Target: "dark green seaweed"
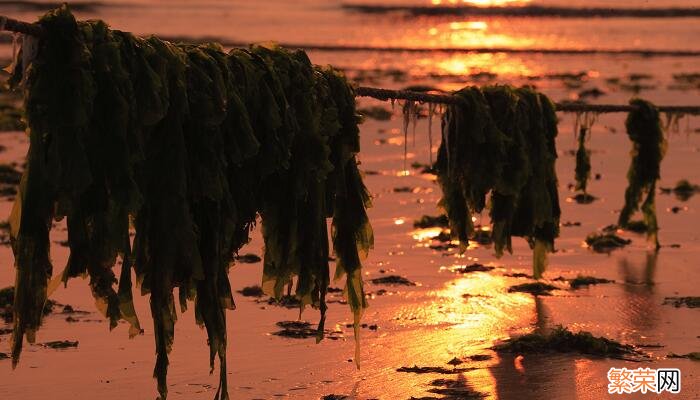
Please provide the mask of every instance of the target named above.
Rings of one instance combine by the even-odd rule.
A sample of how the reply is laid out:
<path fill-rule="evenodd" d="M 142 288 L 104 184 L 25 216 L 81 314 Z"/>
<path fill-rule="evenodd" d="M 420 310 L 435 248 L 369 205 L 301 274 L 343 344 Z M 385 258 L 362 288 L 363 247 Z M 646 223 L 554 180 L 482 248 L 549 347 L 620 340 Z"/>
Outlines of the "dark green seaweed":
<path fill-rule="evenodd" d="M 52 270 L 49 251 L 49 233 L 53 219 L 67 218 L 69 259 L 61 277 L 66 285 L 70 278 L 87 275 L 98 307 L 114 328 L 121 319 L 130 323 L 130 336 L 141 331 L 133 305 L 131 271 L 143 295 L 150 295 L 157 356 L 154 371 L 161 399 L 167 398 L 167 372 L 177 318 L 176 303 L 183 313 L 192 301 L 197 322 L 207 330 L 212 371 L 217 356 L 220 362 L 220 381 L 215 400 L 228 400 L 226 362 L 226 310 L 235 308 L 227 272 L 260 217 L 265 245 L 263 291 L 278 299 L 295 283 L 300 306 L 310 305 L 322 311 L 316 337 L 323 338 L 331 248 L 336 254 L 336 278 L 347 276 L 346 293 L 355 321 L 355 333 L 359 347 L 359 319 L 366 304 L 361 275 L 362 261 L 374 242 L 366 211 L 371 202 L 358 168 L 359 129 L 353 89 L 337 70 L 313 66 L 304 52 L 257 46 L 225 52 L 217 45 L 174 44 L 152 37 L 145 39 L 111 29 L 101 21 L 77 22 L 65 5 L 44 15 L 39 22 L 46 32 L 30 65 L 14 69 L 13 82 L 26 81 L 26 107 L 30 141 L 28 160 L 10 222 L 17 275 L 14 305 L 13 364 L 18 363 L 24 337 L 32 343 L 41 320 Z M 112 267 L 122 261 L 121 273 L 117 277 Z"/>
<path fill-rule="evenodd" d="M 442 120 L 443 140 L 439 150 L 437 163 L 438 179 L 444 194 L 440 204 L 446 209 L 453 237 L 465 245 L 474 234 L 472 214 L 482 212 L 487 205 L 487 196 L 490 192 L 490 212 L 494 242 L 497 256 L 512 250 L 511 237 L 517 236 L 526 238 L 533 249 L 533 270 L 536 278 L 540 278 L 546 266 L 546 253 L 554 250 L 554 239 L 558 236 L 560 212 L 555 171 L 557 122 L 553 104 L 544 96 L 528 88 L 515 88 L 508 86 L 489 86 L 484 88 L 468 87 L 454 93 L 462 100 L 462 104 L 449 106 Z"/>
<path fill-rule="evenodd" d="M 628 116 L 626 122 L 627 133 L 633 144 L 633 148 L 631 152 L 632 159 L 628 173 L 628 186 L 625 193 L 625 203 L 619 217 L 618 224 L 621 228 L 626 228 L 632 223 L 631 218 L 633 214 L 641 208 L 643 220 L 647 227 L 646 231 L 648 240 L 655 245 L 657 249 L 660 247 L 658 239 L 658 228 L 655 203 L 656 182 L 660 179 L 660 164 L 665 154 L 667 145 L 661 125 L 659 111 L 652 103 L 639 99 L 632 99 L 629 104 L 636 106 L 635 110 L 631 111 Z"/>
<path fill-rule="evenodd" d="M 587 185 L 590 178 L 591 169 L 590 158 L 590 152 L 586 147 L 587 134 L 589 133 L 589 128 L 582 126 L 579 131 L 578 138 L 578 147 L 576 154 L 575 178 L 576 182 L 575 189 L 582 191 L 584 195 L 587 195 Z"/>

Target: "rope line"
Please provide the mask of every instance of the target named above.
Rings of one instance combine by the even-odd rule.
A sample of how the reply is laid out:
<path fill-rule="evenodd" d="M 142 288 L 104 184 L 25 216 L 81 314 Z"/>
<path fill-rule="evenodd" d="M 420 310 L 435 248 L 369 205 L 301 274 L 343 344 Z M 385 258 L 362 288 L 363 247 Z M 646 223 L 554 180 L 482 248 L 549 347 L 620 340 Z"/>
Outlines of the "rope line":
<path fill-rule="evenodd" d="M 385 101 L 390 100 L 403 100 L 442 104 L 459 104 L 460 101 L 458 97 L 448 94 L 434 94 L 401 90 L 393 90 L 380 88 L 364 87 L 358 87 L 355 94 L 359 97 L 371 97 L 376 99 Z M 636 106 L 628 105 L 584 104 L 575 103 L 555 103 L 556 110 L 562 112 L 583 112 L 604 113 L 629 112 L 635 110 Z M 657 106 L 660 112 L 670 113 L 689 114 L 700 115 L 700 106 Z"/>
<path fill-rule="evenodd" d="M 37 37 L 41 37 L 43 34 L 43 29 L 39 24 L 29 23 L 3 16 L 0 16 L 4 22 L 3 30 L 19 33 L 23 33 Z"/>

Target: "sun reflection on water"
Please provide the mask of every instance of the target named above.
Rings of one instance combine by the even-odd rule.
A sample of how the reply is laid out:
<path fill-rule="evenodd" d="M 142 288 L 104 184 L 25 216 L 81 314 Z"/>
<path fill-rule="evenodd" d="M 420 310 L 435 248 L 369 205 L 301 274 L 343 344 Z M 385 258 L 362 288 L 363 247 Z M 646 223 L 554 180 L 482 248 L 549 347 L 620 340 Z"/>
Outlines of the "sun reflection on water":
<path fill-rule="evenodd" d="M 507 277 L 479 272 L 461 276 L 448 282 L 442 288 L 429 293 L 426 301 L 412 306 L 402 307 L 394 316 L 395 320 L 402 321 L 399 325 L 405 328 L 412 327 L 417 328 L 411 339 L 404 337 L 401 342 L 413 340 L 413 345 L 400 359 L 407 358 L 408 353 L 413 352 L 412 359 L 419 365 L 443 365 L 453 356 L 465 361 L 469 367 L 474 366 L 478 368 L 450 378 L 461 382 L 464 387 L 486 394 L 488 398 L 497 398 L 497 381 L 492 368 L 502 362 L 499 355 L 491 353 L 490 349 L 494 343 L 529 329 L 536 308 L 532 296 L 507 292 L 510 283 Z M 418 376 L 409 380 L 412 388 L 425 385 L 425 378 Z M 469 357 L 474 355 L 490 355 L 493 357 L 479 362 L 469 361 Z"/>
<path fill-rule="evenodd" d="M 435 75 L 472 75 L 482 73 L 486 73 L 495 74 L 501 76 L 528 76 L 538 74 L 538 71 L 521 60 L 502 53 L 488 54 L 467 54 L 452 54 L 445 57 L 427 57 L 417 61 L 417 69 Z"/>
<path fill-rule="evenodd" d="M 451 22 L 449 25 L 450 29 L 457 31 L 462 30 L 477 30 L 482 31 L 488 29 L 488 23 L 484 21 L 467 21 L 465 22 Z"/>
<path fill-rule="evenodd" d="M 413 239 L 422 242 L 432 239 L 436 237 L 441 233 L 443 229 L 439 227 L 434 227 L 432 228 L 428 228 L 418 229 L 411 232 Z"/>
<path fill-rule="evenodd" d="M 532 318 L 523 310 L 532 310 L 534 303 L 532 296 L 508 293 L 508 282 L 504 277 L 478 272 L 455 280 L 447 284 L 445 288 L 435 293 L 436 299 L 431 307 L 426 319 L 428 324 L 450 324 L 456 329 L 465 329 L 465 334 L 484 341 L 489 342 L 508 337 L 509 327 L 525 324 Z"/>
<path fill-rule="evenodd" d="M 457 5 L 461 4 L 468 5 L 483 7 L 501 6 L 512 5 L 524 5 L 531 2 L 531 0 L 431 0 L 431 4 L 436 5 Z"/>
<path fill-rule="evenodd" d="M 491 21 L 478 20 L 456 21 L 441 23 L 427 28 L 428 40 L 429 44 L 442 47 L 457 47 L 461 48 L 478 47 L 524 47 L 531 46 L 536 43 L 533 38 L 517 36 L 503 33 L 504 27 L 501 20 L 496 19 Z"/>

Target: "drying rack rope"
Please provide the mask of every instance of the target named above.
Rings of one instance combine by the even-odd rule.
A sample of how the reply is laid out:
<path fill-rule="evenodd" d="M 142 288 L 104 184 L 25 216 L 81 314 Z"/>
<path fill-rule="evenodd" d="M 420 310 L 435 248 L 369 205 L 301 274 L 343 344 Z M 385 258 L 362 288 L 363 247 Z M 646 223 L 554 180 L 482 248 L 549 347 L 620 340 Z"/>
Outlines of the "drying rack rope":
<path fill-rule="evenodd" d="M 41 37 L 43 34 L 43 29 L 40 25 L 21 21 L 4 16 L 0 16 L 0 30 L 26 34 L 31 35 L 37 37 Z"/>
<path fill-rule="evenodd" d="M 381 100 L 405 100 L 429 103 L 446 104 L 458 104 L 460 100 L 458 97 L 448 94 L 434 94 L 428 93 L 367 87 L 358 87 L 355 94 L 360 97 L 370 97 Z M 573 103 L 555 103 L 556 110 L 560 112 L 581 112 L 604 113 L 614 113 L 621 112 L 628 113 L 637 107 L 630 105 L 589 104 Z M 694 114 L 700 116 L 700 106 L 657 106 L 658 110 L 665 113 Z"/>
<path fill-rule="evenodd" d="M 402 100 L 413 101 L 437 104 L 458 104 L 460 100 L 455 96 L 448 94 L 436 94 L 403 90 L 395 90 L 379 88 L 365 87 L 358 87 L 355 94 L 359 97 L 369 97 L 384 101 L 391 100 Z M 584 112 L 601 113 L 626 113 L 635 109 L 635 106 L 629 105 L 594 104 L 566 103 L 556 103 L 556 110 L 560 112 L 573 112 L 580 113 Z M 38 37 L 42 36 L 44 32 L 42 27 L 37 24 L 21 21 L 0 15 L 0 30 L 26 34 Z M 659 112 L 670 113 L 687 114 L 700 115 L 700 106 L 658 106 Z"/>

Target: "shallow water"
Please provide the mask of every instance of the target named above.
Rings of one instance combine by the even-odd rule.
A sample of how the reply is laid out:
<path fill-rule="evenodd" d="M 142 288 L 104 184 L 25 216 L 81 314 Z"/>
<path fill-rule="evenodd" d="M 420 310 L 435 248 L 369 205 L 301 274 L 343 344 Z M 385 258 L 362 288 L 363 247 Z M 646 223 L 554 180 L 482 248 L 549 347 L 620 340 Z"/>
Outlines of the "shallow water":
<path fill-rule="evenodd" d="M 673 398 L 690 399 L 700 397 L 698 362 L 665 358 L 669 352 L 683 354 L 700 349 L 700 321 L 696 310 L 662 305 L 665 296 L 698 296 L 700 195 L 683 202 L 670 195 L 657 195 L 661 243 L 680 248 L 663 247 L 656 259 L 649 255 L 644 237 L 627 233 L 633 244 L 608 255 L 592 253 L 581 244 L 587 234 L 615 222 L 622 204 L 631 145 L 624 131 L 624 115 L 602 115 L 594 126 L 590 144 L 593 173 L 603 177 L 590 183 L 590 192 L 601 199 L 587 206 L 566 201 L 574 172 L 573 116 L 561 114 L 557 168 L 563 212 L 562 221 L 581 222 L 580 226 L 564 227 L 545 278 L 592 275 L 617 282 L 573 291 L 560 282 L 552 282 L 563 289 L 546 298 L 508 292 L 508 286 L 529 281 L 504 274 L 531 271 L 531 253 L 524 240 L 516 240 L 513 254 L 496 260 L 492 248 L 475 246 L 462 255 L 430 249 L 411 223 L 424 214 L 436 215 L 440 191 L 431 176 L 404 172 L 402 120 L 399 106 L 390 122 L 366 121 L 362 128 L 362 169 L 368 172 L 365 181 L 374 196 L 374 207 L 369 211 L 377 242 L 365 266 L 366 280 L 387 275 L 401 275 L 419 284 L 411 287 L 366 284 L 372 295 L 363 322 L 378 325 L 377 330 L 362 329 L 362 368 L 358 371 L 352 361 L 354 347 L 348 305 L 331 303 L 326 327 L 343 331 L 344 339 L 315 344 L 313 339 L 288 339 L 272 335 L 277 321 L 297 319 L 299 313 L 236 295 L 237 309 L 229 314 L 229 384 L 232 399 L 314 398 L 333 393 L 360 399 L 400 399 L 429 396 L 430 382 L 438 378 L 456 379 L 493 399 L 596 399 L 608 397 L 606 373 L 610 367 L 677 367 L 683 371 L 683 390 Z M 203 3 L 132 0 L 113 2 L 78 13 L 82 18 L 105 18 L 115 29 L 193 38 L 212 36 L 242 42 L 274 40 L 297 43 L 416 47 L 637 48 L 700 50 L 700 18 L 668 19 L 440 18 L 364 15 L 341 10 L 339 2 L 322 0 L 250 2 L 209 0 Z M 557 101 L 578 99 L 585 89 L 598 88 L 605 93 L 594 102 L 622 104 L 637 93 L 610 80 L 628 81 L 629 74 L 650 74 L 637 94 L 659 104 L 699 104 L 700 87 L 677 87 L 673 74 L 700 72 L 700 58 L 578 55 L 438 53 L 336 52 L 311 51 L 313 62 L 341 67 L 364 85 L 397 88 L 419 83 L 450 91 L 468 84 L 505 83 L 532 84 Z M 96 311 L 86 282 L 79 279 L 53 293 L 56 300 L 91 313 L 70 324 L 61 313 L 48 316 L 37 341 L 79 340 L 78 349 L 52 350 L 27 345 L 19 369 L 11 371 L 9 360 L 0 360 L 0 398 L 62 400 L 76 397 L 145 399 L 155 397 L 153 335 L 149 325 L 147 300 L 139 297 L 136 305 L 146 333 L 129 341 L 125 325 L 111 331 Z M 501 356 L 488 349 L 496 342 L 516 334 L 549 329 L 559 324 L 636 345 L 663 345 L 644 349 L 654 361 L 638 363 L 564 355 Z M 217 377 L 208 375 L 206 335 L 195 325 L 192 312 L 180 316 L 169 374 L 170 399 L 211 399 L 216 389 Z M 662 166 L 661 187 L 673 186 L 680 178 L 700 184 L 700 117 L 688 117 L 669 136 L 669 150 Z M 488 353 L 492 359 L 464 363 L 473 371 L 451 375 L 399 373 L 401 366 L 444 366 L 452 358 Z M 700 1 L 572 1 L 565 2 L 570 6 L 663 7 L 700 7 Z M 415 142 L 409 126 L 407 163 L 430 161 L 426 119 L 420 119 L 416 127 Z M 0 163 L 21 162 L 28 143 L 22 133 L 1 134 Z M 260 282 L 261 263 L 234 265 L 230 277 L 235 290 Z M 0 288 L 14 281 L 11 249 L 1 246 Z M 457 274 L 449 268 L 477 262 L 498 267 L 492 271 Z M 0 13 L 31 21 L 38 12 L 0 4 Z M 57 244 L 52 248 L 55 271 L 61 271 L 67 257 L 66 249 Z M 262 253 L 259 232 L 242 252 Z M 564 79 L 553 74 L 585 72 L 579 80 Z M 0 352 L 9 352 L 9 336 L 0 336 Z M 307 309 L 301 318 L 315 323 L 318 313 Z M 391 105 L 362 98 L 359 106 Z M 56 228 L 52 241 L 65 240 L 66 232 Z M 10 202 L 1 201 L 0 216 L 9 214 Z M 432 132 L 438 138 L 439 120 L 434 117 Z M 382 4 L 430 4 L 400 0 Z M 408 193 L 393 190 L 400 187 L 418 188 Z M 560 5 L 558 1 L 540 1 L 535 4 Z M 2 52 L 7 55 L 12 49 L 5 43 Z"/>

